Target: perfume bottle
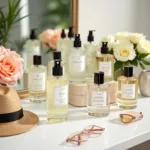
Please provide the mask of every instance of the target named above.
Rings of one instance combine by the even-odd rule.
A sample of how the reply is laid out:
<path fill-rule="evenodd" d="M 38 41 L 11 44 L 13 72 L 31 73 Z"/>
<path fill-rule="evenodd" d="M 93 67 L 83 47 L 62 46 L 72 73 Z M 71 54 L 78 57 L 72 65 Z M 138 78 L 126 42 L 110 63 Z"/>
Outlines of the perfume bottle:
<path fill-rule="evenodd" d="M 132 109 L 136 108 L 137 104 L 138 88 L 138 80 L 137 78 L 133 76 L 133 67 L 131 66 L 128 66 L 124 67 L 124 76 L 122 76 L 118 77 L 118 95 L 117 102 L 120 108 L 128 109 Z"/>
<path fill-rule="evenodd" d="M 105 78 L 104 76 L 105 80 L 106 81 L 112 81 L 114 76 L 114 59 L 113 55 L 109 54 L 108 51 L 107 42 L 102 42 L 101 53 L 101 54 L 96 57 L 97 61 L 97 71 L 101 71 L 104 72 Z"/>
<path fill-rule="evenodd" d="M 61 60 L 55 60 L 55 63 L 52 69 L 52 76 L 48 79 L 47 84 L 47 118 L 50 122 L 60 122 L 66 120 L 68 116 L 68 83 L 67 79 L 63 76 L 63 67 L 61 65 Z"/>
<path fill-rule="evenodd" d="M 88 104 L 87 108 L 88 110 L 88 114 L 94 116 L 99 117 L 103 117 L 109 115 L 110 110 L 109 93 L 108 95 L 109 89 L 109 84 L 105 83 L 104 85 L 104 72 L 97 72 L 99 73 L 94 73 L 94 84 L 89 84 L 88 87 Z"/>
<path fill-rule="evenodd" d="M 74 82 L 85 82 L 86 80 L 86 63 L 85 52 L 83 48 L 81 48 L 81 45 L 80 34 L 75 35 L 74 46 L 71 50 L 69 56 L 69 61 L 68 66 L 69 64 L 68 75 L 69 81 Z"/>
<path fill-rule="evenodd" d="M 93 78 L 94 73 L 96 69 L 96 55 L 97 47 L 95 43 L 94 44 L 94 40 L 93 31 L 95 30 L 90 30 L 89 33 L 87 40 L 88 41 L 84 46 L 86 54 L 86 74 L 87 78 Z"/>
<path fill-rule="evenodd" d="M 30 101 L 33 102 L 38 103 L 42 102 L 46 100 L 46 67 L 42 65 L 41 64 L 41 56 L 35 55 L 34 54 L 33 64 L 29 70 L 28 74 L 29 78 L 29 82 L 28 86 L 29 85 Z"/>
<path fill-rule="evenodd" d="M 30 38 L 31 39 L 27 40 L 24 46 L 25 51 L 26 49 L 27 54 L 26 58 L 27 66 L 27 70 L 31 69 L 30 68 L 33 64 L 33 56 L 36 55 L 40 55 L 41 54 L 40 49 L 40 42 L 37 38 L 37 36 L 35 32 L 36 29 L 31 29 Z"/>

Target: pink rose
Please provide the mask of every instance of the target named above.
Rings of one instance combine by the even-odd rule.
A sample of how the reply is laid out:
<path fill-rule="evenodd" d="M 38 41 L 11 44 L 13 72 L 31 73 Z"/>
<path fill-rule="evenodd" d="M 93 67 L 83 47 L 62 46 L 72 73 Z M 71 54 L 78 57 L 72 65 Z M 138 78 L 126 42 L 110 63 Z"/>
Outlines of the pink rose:
<path fill-rule="evenodd" d="M 14 51 L 8 50 L 10 49 L 5 49 L 5 48 L 0 46 L 0 83 L 5 84 L 13 84 L 17 83 L 17 80 L 20 79 L 23 73 L 23 67 L 22 62 L 23 64 L 23 59 Z"/>
<path fill-rule="evenodd" d="M 57 40 L 59 40 L 61 36 L 61 29 L 58 29 L 54 30 L 54 32 L 50 39 L 49 44 L 50 47 L 55 50 L 57 49 Z"/>

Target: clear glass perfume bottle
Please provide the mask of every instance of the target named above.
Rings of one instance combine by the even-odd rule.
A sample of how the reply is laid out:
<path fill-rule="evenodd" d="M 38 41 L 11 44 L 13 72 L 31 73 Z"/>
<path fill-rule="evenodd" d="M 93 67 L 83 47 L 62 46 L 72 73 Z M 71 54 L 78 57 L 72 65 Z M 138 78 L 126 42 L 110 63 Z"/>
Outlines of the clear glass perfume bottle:
<path fill-rule="evenodd" d="M 96 70 L 96 55 L 97 47 L 94 42 L 94 38 L 93 33 L 94 30 L 90 30 L 89 33 L 87 40 L 89 42 L 84 45 L 84 46 L 86 54 L 86 75 L 88 79 L 93 78 L 94 73 Z"/>
<path fill-rule="evenodd" d="M 109 95 L 108 92 L 109 88 L 109 84 L 105 83 L 104 85 L 104 74 L 103 72 L 99 72 L 94 74 L 94 84 L 89 84 L 88 87 L 88 104 L 87 108 L 88 110 L 88 114 L 94 116 L 99 117 L 103 117 L 109 115 L 110 109 Z"/>
<path fill-rule="evenodd" d="M 29 86 L 30 100 L 31 102 L 38 103 L 42 102 L 46 100 L 46 73 L 47 75 L 46 71 L 46 67 L 42 65 L 41 64 L 41 56 L 36 55 L 32 56 L 34 57 L 33 60 L 33 64 L 29 70 L 28 74 L 29 78 Z"/>
<path fill-rule="evenodd" d="M 52 67 L 52 72 L 53 76 L 50 77 L 47 82 L 47 115 L 47 119 L 51 122 L 58 122 L 65 121 L 68 117 L 68 83 L 67 79 L 63 76 L 63 67 L 61 67 L 61 61 L 59 60 L 55 60 L 55 64 L 53 68 Z"/>
<path fill-rule="evenodd" d="M 124 67 L 124 76 L 122 76 L 118 77 L 118 95 L 117 102 L 120 108 L 128 109 L 132 109 L 136 108 L 137 104 L 138 88 L 138 80 L 137 78 L 133 76 L 133 67 L 131 66 L 128 66 Z"/>
<path fill-rule="evenodd" d="M 69 77 L 68 75 L 69 81 L 74 82 L 85 82 L 86 80 L 86 62 L 85 53 L 84 49 L 81 48 L 81 43 L 80 36 L 78 33 L 75 37 L 74 46 L 71 50 L 69 56 L 69 65 L 68 63 L 69 67 L 68 71 Z"/>
<path fill-rule="evenodd" d="M 97 61 L 97 71 L 101 71 L 104 72 L 105 76 L 105 81 L 112 81 L 114 76 L 114 56 L 108 53 L 108 51 L 107 42 L 102 42 L 101 53 L 100 55 L 96 57 Z"/>

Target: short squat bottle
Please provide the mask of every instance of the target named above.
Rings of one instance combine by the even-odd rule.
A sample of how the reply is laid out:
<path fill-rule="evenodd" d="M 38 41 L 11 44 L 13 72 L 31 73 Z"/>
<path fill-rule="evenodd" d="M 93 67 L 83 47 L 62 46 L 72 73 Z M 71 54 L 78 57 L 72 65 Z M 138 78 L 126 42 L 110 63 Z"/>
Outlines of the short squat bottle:
<path fill-rule="evenodd" d="M 117 102 L 120 108 L 128 109 L 132 109 L 136 108 L 137 104 L 138 88 L 138 80 L 137 78 L 133 76 L 133 67 L 131 66 L 128 66 L 124 67 L 124 76 L 122 76 L 118 77 L 118 95 Z"/>
<path fill-rule="evenodd" d="M 47 75 L 46 71 L 46 67 L 42 65 L 41 64 L 41 56 L 35 55 L 33 57 L 33 64 L 29 70 L 29 85 L 30 101 L 33 102 L 38 103 L 42 102 L 46 100 L 46 73 Z"/>
<path fill-rule="evenodd" d="M 47 84 L 47 118 L 50 122 L 58 122 L 65 121 L 67 119 L 68 115 L 68 83 L 67 79 L 63 76 L 63 67 L 61 65 L 61 60 L 55 60 L 55 63 L 52 69 L 52 76 L 48 79 Z"/>
<path fill-rule="evenodd" d="M 105 81 L 112 81 L 114 76 L 114 59 L 113 55 L 109 54 L 108 51 L 107 42 L 102 42 L 101 53 L 101 54 L 96 57 L 97 61 L 97 71 L 101 71 L 104 72 L 105 76 Z"/>
<path fill-rule="evenodd" d="M 75 37 L 74 46 L 71 50 L 69 56 L 69 71 L 68 69 L 69 75 L 69 81 L 74 82 L 85 82 L 86 80 L 86 63 L 85 52 L 83 48 L 81 48 L 81 45 L 80 34 L 77 34 Z"/>
<path fill-rule="evenodd" d="M 94 73 L 94 84 L 89 84 L 88 87 L 88 104 L 87 108 L 88 110 L 88 114 L 94 116 L 99 117 L 103 117 L 109 115 L 110 109 L 110 105 L 108 92 L 109 88 L 109 84 L 105 83 L 104 85 L 104 73 L 102 72 L 97 72 L 99 73 Z"/>

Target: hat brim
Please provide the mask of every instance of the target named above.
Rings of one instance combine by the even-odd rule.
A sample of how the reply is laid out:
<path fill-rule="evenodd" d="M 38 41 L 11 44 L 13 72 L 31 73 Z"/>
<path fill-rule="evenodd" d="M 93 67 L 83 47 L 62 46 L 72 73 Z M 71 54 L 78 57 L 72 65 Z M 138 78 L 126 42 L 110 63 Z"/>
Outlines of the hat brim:
<path fill-rule="evenodd" d="M 37 115 L 29 111 L 24 110 L 23 112 L 24 116 L 19 120 L 7 123 L 0 123 L 0 137 L 2 137 L 16 135 L 23 133 L 24 133 L 31 130 L 33 127 L 37 126 L 37 125 L 39 121 L 39 119 Z"/>

